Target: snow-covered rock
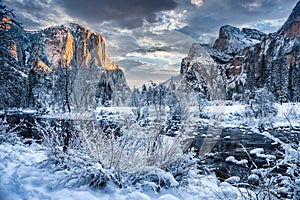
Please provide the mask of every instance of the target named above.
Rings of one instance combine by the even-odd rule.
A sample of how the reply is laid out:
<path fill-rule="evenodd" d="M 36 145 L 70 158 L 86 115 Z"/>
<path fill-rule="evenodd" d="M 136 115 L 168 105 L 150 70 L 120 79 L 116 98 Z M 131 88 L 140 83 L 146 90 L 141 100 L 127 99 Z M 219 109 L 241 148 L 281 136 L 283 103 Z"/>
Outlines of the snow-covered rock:
<path fill-rule="evenodd" d="M 267 35 L 255 29 L 253 29 L 245 28 L 241 30 L 239 28 L 231 26 L 232 25 L 225 25 L 220 28 L 219 35 L 218 39 L 215 42 L 213 47 L 222 51 L 226 53 L 226 54 L 233 55 L 239 52 L 245 48 L 253 45 L 260 42 L 263 37 Z"/>
<path fill-rule="evenodd" d="M 233 164 L 247 166 L 248 162 L 249 161 L 244 159 L 240 160 L 237 160 L 234 156 L 230 156 L 226 158 L 225 161 L 231 163 L 235 163 Z"/>
<path fill-rule="evenodd" d="M 229 25 L 221 26 L 219 36 L 213 47 L 201 44 L 193 44 L 189 53 L 188 57 L 182 60 L 181 69 L 181 74 L 191 87 L 199 91 L 211 93 L 209 85 L 214 85 L 214 88 L 224 88 L 218 91 L 224 98 L 235 98 L 239 100 L 246 100 L 252 95 L 255 89 L 264 87 L 273 93 L 277 101 L 283 102 L 288 101 L 298 101 L 300 98 L 300 82 L 291 80 L 298 80 L 300 77 L 298 66 L 300 62 L 299 20 L 300 10 L 300 3 L 298 3 L 287 21 L 283 26 L 279 32 L 267 35 L 257 30 L 246 28 L 241 29 Z M 207 73 L 210 69 L 212 73 Z"/>
<path fill-rule="evenodd" d="M 231 184 L 234 184 L 240 182 L 240 177 L 236 176 L 231 176 L 233 177 L 229 177 L 229 178 L 224 181 Z"/>
<path fill-rule="evenodd" d="M 232 58 L 232 56 L 227 54 L 226 53 L 207 44 L 199 44 L 211 57 L 212 59 L 213 57 L 214 61 L 220 64 L 229 62 Z"/>
<path fill-rule="evenodd" d="M 189 52 L 188 57 L 182 60 L 180 73 L 182 78 L 185 82 L 189 86 L 195 90 L 200 91 L 205 94 L 210 91 L 211 99 L 219 99 L 223 97 L 217 97 L 224 95 L 223 81 L 222 80 L 221 73 L 218 68 L 217 64 L 211 56 L 204 46 L 198 43 L 194 43 L 191 48 Z"/>

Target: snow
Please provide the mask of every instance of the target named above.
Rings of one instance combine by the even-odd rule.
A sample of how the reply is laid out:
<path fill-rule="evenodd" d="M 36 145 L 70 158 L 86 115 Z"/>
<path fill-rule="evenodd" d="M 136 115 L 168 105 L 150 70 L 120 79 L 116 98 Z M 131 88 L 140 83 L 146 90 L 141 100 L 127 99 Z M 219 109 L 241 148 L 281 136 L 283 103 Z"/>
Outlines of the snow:
<path fill-rule="evenodd" d="M 264 154 L 263 155 L 264 149 L 260 148 L 258 148 L 251 150 L 250 153 L 251 154 L 257 155 L 255 156 L 259 158 L 265 159 L 268 163 L 268 165 L 270 161 L 272 161 L 276 160 L 276 156 L 272 155 L 268 155 Z"/>
<path fill-rule="evenodd" d="M 231 184 L 234 184 L 240 182 L 240 177 L 236 176 L 231 176 L 233 177 L 229 177 L 229 178 L 224 181 Z"/>
<path fill-rule="evenodd" d="M 179 199 L 172 195 L 168 194 L 164 195 L 162 195 L 162 196 L 157 199 L 159 200 L 179 200 Z"/>
<path fill-rule="evenodd" d="M 259 180 L 259 176 L 256 174 L 251 174 L 248 178 L 249 181 L 258 182 Z"/>
<path fill-rule="evenodd" d="M 156 170 L 155 173 L 163 179 L 170 181 L 170 188 L 162 188 L 160 192 L 156 192 L 149 188 L 143 189 L 131 187 L 119 189 L 115 184 L 109 184 L 105 189 L 99 190 L 92 189 L 87 186 L 74 187 L 71 183 L 67 184 L 61 180 L 70 172 L 66 170 L 55 172 L 50 167 L 42 165 L 45 160 L 49 159 L 45 147 L 40 144 L 25 145 L 20 143 L 13 144 L 7 143 L 0 143 L 0 199 L 10 200 L 27 199 L 100 199 L 109 200 L 118 199 L 122 200 L 141 199 L 159 199 L 163 200 L 192 199 L 225 199 L 245 199 L 242 195 L 252 195 L 251 191 L 241 188 L 237 188 L 231 185 L 240 182 L 240 177 L 231 177 L 221 184 L 214 175 L 204 176 L 191 171 L 186 186 L 181 186 L 179 182 L 175 180 L 171 174 L 164 171 Z M 244 124 L 245 120 L 242 116 L 244 112 L 245 105 L 232 105 L 224 106 L 219 102 L 212 102 L 211 105 L 206 107 L 206 112 L 217 115 L 222 115 L 224 119 L 223 127 L 238 127 L 244 130 L 248 129 L 248 126 Z M 300 104 L 287 104 L 277 105 L 278 113 L 275 117 L 275 121 L 282 120 L 280 125 L 286 125 L 299 123 L 298 113 Z M 254 155 L 269 162 L 277 158 L 273 155 L 264 154 L 264 148 L 251 149 L 250 154 Z M 300 148 L 293 148 L 287 145 L 285 149 L 287 153 L 286 160 L 299 160 Z M 285 144 L 270 134 L 266 128 L 263 133 L 257 129 L 254 122 L 251 125 L 251 133 L 261 134 L 284 146 Z M 130 107 L 121 107 L 105 108 L 101 107 L 96 111 L 108 110 L 114 113 L 131 113 Z M 260 176 L 267 173 L 260 169 L 254 169 L 247 180 L 256 182 Z M 247 165 L 248 161 L 244 159 L 238 160 L 233 156 L 226 157 L 226 162 L 233 163 L 239 165 Z M 189 110 L 193 116 L 197 116 L 198 107 L 190 107 Z M 296 116 L 289 115 L 291 121 L 285 120 L 291 109 L 296 112 Z M 35 113 L 35 110 L 22 110 L 23 113 Z M 60 117 L 69 117 L 62 114 Z M 290 171 L 294 170 L 291 167 Z M 281 191 L 284 192 L 284 187 Z"/>
<path fill-rule="evenodd" d="M 27 78 L 28 76 L 28 75 L 21 71 L 14 68 L 13 68 L 15 71 L 19 73 L 22 77 Z"/>
<path fill-rule="evenodd" d="M 12 144 L 3 142 L 0 146 L 0 199 L 9 200 L 38 199 L 49 199 L 58 200 L 62 199 L 71 200 L 95 200 L 99 199 L 104 200 L 112 200 L 116 199 L 125 200 L 143 200 L 158 199 L 156 200 L 203 199 L 212 200 L 221 198 L 232 199 L 243 199 L 244 190 L 235 188 L 230 185 L 223 184 L 219 185 L 215 176 L 201 176 L 191 173 L 190 184 L 186 187 L 175 186 L 168 189 L 164 189 L 159 193 L 150 190 L 142 191 L 131 187 L 121 189 L 113 184 L 108 184 L 103 190 L 93 190 L 86 186 L 75 187 L 71 184 L 67 185 L 62 184 L 64 178 L 69 172 L 65 170 L 53 172 L 50 167 L 42 164 L 48 159 L 47 155 L 47 151 L 42 145 L 34 143 L 30 145 L 25 145 L 21 143 Z M 175 179 L 173 185 L 177 185 Z M 251 195 L 251 193 L 246 195 Z"/>
<path fill-rule="evenodd" d="M 22 111 L 22 113 L 27 114 L 33 114 L 37 112 L 37 110 L 28 109 L 24 109 L 20 111 Z"/>
<path fill-rule="evenodd" d="M 252 149 L 250 152 L 250 154 L 257 154 L 255 155 L 260 154 L 264 152 L 264 149 L 262 148 L 255 148 L 257 149 Z"/>
<path fill-rule="evenodd" d="M 227 162 L 234 163 L 234 164 L 247 166 L 248 162 L 249 161 L 245 159 L 239 160 L 241 161 L 237 160 L 234 156 L 230 156 L 226 158 L 225 161 Z"/>
<path fill-rule="evenodd" d="M 222 102 L 212 102 L 210 106 L 205 107 L 205 111 L 211 115 L 222 115 L 223 118 L 222 125 L 224 128 L 229 127 L 240 127 L 245 125 L 249 127 L 257 127 L 261 119 L 256 119 L 254 118 L 250 119 L 245 116 L 245 109 L 246 105 L 239 104 L 227 105 L 225 101 Z M 275 103 L 275 107 L 278 111 L 277 115 L 264 119 L 267 123 L 271 118 L 272 124 L 272 128 L 285 127 L 300 127 L 300 103 L 283 103 L 282 105 Z M 198 108 L 193 108 L 196 110 Z M 258 132 L 260 131 L 255 131 Z"/>
<path fill-rule="evenodd" d="M 300 160 L 300 147 L 298 147 L 298 151 L 292 148 L 288 149 L 288 155 L 292 157 L 292 158 L 296 160 Z"/>

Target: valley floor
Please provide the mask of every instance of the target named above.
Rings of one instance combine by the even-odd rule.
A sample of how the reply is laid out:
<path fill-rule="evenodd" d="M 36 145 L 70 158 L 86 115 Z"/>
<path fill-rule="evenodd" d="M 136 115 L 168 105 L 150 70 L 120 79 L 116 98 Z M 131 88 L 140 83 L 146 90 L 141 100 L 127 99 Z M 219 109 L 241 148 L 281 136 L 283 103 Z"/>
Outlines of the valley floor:
<path fill-rule="evenodd" d="M 199 176 L 195 174 L 191 174 L 191 178 L 187 187 L 176 187 L 162 190 L 159 194 L 150 190 L 146 191 L 140 191 L 134 188 L 127 188 L 121 189 L 112 184 L 110 184 L 103 189 L 97 190 L 92 190 L 87 186 L 77 187 L 61 184 L 70 172 L 66 170 L 57 171 L 53 171 L 50 166 L 42 165 L 47 158 L 47 154 L 45 148 L 38 144 L 34 143 L 30 145 L 25 145 L 17 142 L 16 144 L 6 143 L 0 144 L 0 200 L 45 200 L 49 199 L 58 200 L 83 200 L 87 199 L 91 200 L 95 199 L 108 200 L 148 200 L 152 199 L 165 200 L 170 200 L 187 199 L 185 200 L 200 199 L 212 200 L 215 199 L 243 199 L 243 195 L 247 196 L 249 191 L 238 189 L 227 183 L 219 183 L 213 175 L 207 176 Z"/>
<path fill-rule="evenodd" d="M 52 170 L 56 167 L 49 165 L 47 148 L 40 144 L 33 142 L 29 145 L 17 138 L 10 142 L 5 141 L 0 144 L 0 200 L 11 200 L 58 199 L 71 200 L 96 199 L 111 200 L 115 199 L 126 200 L 146 200 L 150 199 L 169 200 L 181 200 L 204 199 L 208 200 L 221 199 L 252 199 L 256 197 L 252 191 L 241 188 L 237 188 L 225 182 L 220 183 L 214 175 L 199 175 L 192 171 L 190 172 L 189 177 L 186 181 L 188 184 L 184 186 L 175 186 L 167 189 L 163 188 L 159 193 L 150 190 L 131 187 L 121 188 L 112 183 L 108 183 L 104 189 L 92 189 L 87 186 L 76 187 L 71 183 L 63 180 L 72 172 L 68 169 Z M 240 105 L 233 105 L 231 106 L 207 106 L 206 111 L 211 115 L 216 114 L 225 113 L 224 117 L 222 121 L 224 127 L 239 127 L 244 126 L 251 127 L 256 130 L 260 120 L 254 119 L 250 120 L 244 117 L 244 106 Z M 276 105 L 278 111 L 277 115 L 263 120 L 272 120 L 273 127 L 290 126 L 294 126 L 299 127 L 300 119 L 299 121 L 300 108 L 299 104 L 286 104 L 282 105 Z M 198 108 L 192 108 L 193 111 Z"/>

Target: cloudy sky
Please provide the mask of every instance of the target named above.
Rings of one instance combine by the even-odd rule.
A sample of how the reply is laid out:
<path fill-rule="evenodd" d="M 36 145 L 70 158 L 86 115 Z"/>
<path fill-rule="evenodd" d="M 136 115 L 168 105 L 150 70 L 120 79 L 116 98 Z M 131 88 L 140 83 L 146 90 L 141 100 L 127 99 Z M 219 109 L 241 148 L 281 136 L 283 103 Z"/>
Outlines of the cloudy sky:
<path fill-rule="evenodd" d="M 31 30 L 39 30 L 50 26 L 63 24 L 71 22 L 78 23 L 94 31 L 102 34 L 106 37 L 108 54 L 125 70 L 127 79 L 131 86 L 139 86 L 142 82 L 146 82 L 150 80 L 158 81 L 162 81 L 167 79 L 171 76 L 179 73 L 180 63 L 181 59 L 187 55 L 189 48 L 193 42 L 208 43 L 212 44 L 217 37 L 220 26 L 227 24 L 239 27 L 249 27 L 258 29 L 266 33 L 274 32 L 278 30 L 291 12 L 298 0 L 127 0 L 129 1 L 121 0 L 3 0 L 9 7 L 14 9 L 17 19 L 22 22 L 25 28 Z"/>

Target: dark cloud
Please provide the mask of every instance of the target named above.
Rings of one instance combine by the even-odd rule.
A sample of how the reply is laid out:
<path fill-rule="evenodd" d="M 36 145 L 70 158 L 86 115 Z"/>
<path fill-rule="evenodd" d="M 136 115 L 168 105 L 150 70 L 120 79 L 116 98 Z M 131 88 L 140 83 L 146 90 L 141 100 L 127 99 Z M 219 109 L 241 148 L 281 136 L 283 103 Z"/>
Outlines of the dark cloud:
<path fill-rule="evenodd" d="M 4 0 L 4 2 L 9 8 L 13 9 L 17 19 L 19 21 L 23 24 L 25 28 L 34 29 L 38 29 L 46 27 L 48 24 L 44 22 L 49 22 L 49 18 L 52 16 L 59 16 L 57 12 L 53 7 L 54 5 L 52 1 L 50 0 Z"/>
<path fill-rule="evenodd" d="M 127 70 L 126 78 L 137 82 L 141 79 L 165 79 L 168 75 L 162 75 L 163 70 L 160 66 L 158 71 L 152 72 L 158 64 L 164 66 L 163 62 L 169 62 L 168 66 L 176 65 L 174 60 L 187 54 L 192 42 L 213 43 L 217 36 L 219 28 L 224 25 L 229 24 L 235 26 L 247 26 L 259 29 L 267 33 L 277 31 L 291 12 L 298 0 L 203 0 L 203 4 L 197 6 L 192 4 L 190 0 L 130 0 L 126 1 L 122 0 L 3 0 L 9 7 L 14 9 L 18 20 L 22 22 L 25 28 L 34 29 L 40 29 L 47 26 L 63 24 L 70 22 L 79 23 L 95 31 L 105 35 L 107 43 L 107 51 L 118 64 Z M 152 60 L 147 59 L 148 65 L 144 61 L 146 56 L 152 56 Z M 172 68 L 167 70 L 166 74 L 173 75 Z M 125 56 L 132 51 L 136 57 Z"/>
<path fill-rule="evenodd" d="M 144 19 L 148 20 L 150 22 L 155 22 L 156 17 L 156 13 L 161 11 L 174 9 L 178 4 L 173 0 L 132 0 L 128 1 L 120 0 L 88 0 L 90 1 L 82 0 L 56 0 L 65 10 L 69 15 L 75 17 L 83 19 L 91 23 L 99 23 L 105 21 L 113 21 L 117 25 L 121 27 L 134 28 L 142 26 Z"/>
<path fill-rule="evenodd" d="M 17 18 L 28 28 L 34 29 L 35 28 L 43 28 L 48 25 L 44 23 L 49 21 L 51 25 L 55 22 L 60 22 L 59 17 L 63 17 L 61 15 L 69 16 L 78 22 L 84 22 L 89 23 L 92 27 L 103 22 L 109 22 L 114 26 L 122 28 L 127 28 L 131 29 L 143 26 L 143 22 L 146 20 L 150 23 L 156 23 L 156 13 L 162 11 L 174 9 L 178 4 L 173 0 L 132 0 L 128 1 L 120 0 L 49 0 L 4 0 L 4 3 L 15 10 Z M 58 13 L 56 8 L 60 8 L 65 13 Z M 62 20 L 61 23 L 66 23 L 66 20 Z M 57 18 L 52 17 L 50 16 L 57 16 Z"/>
<path fill-rule="evenodd" d="M 207 34 L 212 33 L 216 34 L 221 26 L 228 24 L 236 26 L 243 24 L 250 24 L 261 23 L 266 20 L 273 20 L 285 18 L 291 13 L 293 7 L 297 2 L 297 0 L 221 0 L 203 0 L 203 6 L 199 8 L 195 8 L 195 6 L 188 6 L 188 14 L 186 20 L 187 26 L 179 30 L 182 32 L 189 35 L 194 38 L 200 38 L 203 33 Z M 264 31 L 277 31 L 273 29 L 280 28 L 274 26 L 270 24 L 269 29 L 265 27 Z"/>
<path fill-rule="evenodd" d="M 216 34 L 220 26 L 227 24 L 236 25 L 250 23 L 265 23 L 262 21 L 268 19 L 270 20 L 287 18 L 297 0 L 203 0 L 203 4 L 200 8 L 193 5 L 190 0 L 132 0 L 128 1 L 120 0 L 3 0 L 7 5 L 15 10 L 18 18 L 26 27 L 33 29 L 47 26 L 47 22 L 53 22 L 49 25 L 56 23 L 66 23 L 71 21 L 60 20 L 61 15 L 70 16 L 77 22 L 89 24 L 92 29 L 103 22 L 108 22 L 111 27 L 127 28 L 132 29 L 138 27 L 142 27 L 145 19 L 151 24 L 155 24 L 161 18 L 157 18 L 157 14 L 161 11 L 175 10 L 175 14 L 183 10 L 187 10 L 186 18 L 181 20 L 187 25 L 179 30 L 195 39 L 199 39 L 201 35 L 211 33 Z M 270 24 L 269 29 L 272 30 L 279 27 Z M 64 13 L 59 13 L 55 8 L 59 8 Z M 263 26 L 267 32 L 269 27 Z M 52 18 L 49 16 L 58 16 Z M 257 27 L 261 27 L 259 24 Z"/>

